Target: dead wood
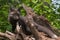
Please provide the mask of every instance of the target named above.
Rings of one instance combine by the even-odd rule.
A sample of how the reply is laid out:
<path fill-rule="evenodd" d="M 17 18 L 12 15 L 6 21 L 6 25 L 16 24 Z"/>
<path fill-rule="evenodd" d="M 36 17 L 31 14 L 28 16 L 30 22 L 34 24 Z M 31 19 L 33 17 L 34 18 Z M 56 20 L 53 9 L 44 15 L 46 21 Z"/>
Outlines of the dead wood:
<path fill-rule="evenodd" d="M 28 24 L 27 22 L 29 29 L 30 27 L 30 29 L 32 33 L 36 39 L 37 40 L 41 40 L 41 39 L 38 33 L 38 30 L 36 30 L 35 26 L 33 22 L 34 22 L 32 17 L 33 16 L 29 15 L 29 11 L 26 11 L 30 9 L 26 8 L 28 7 L 23 4 L 22 5 L 24 9 L 25 9 L 27 14 L 26 17 L 28 21 Z"/>
<path fill-rule="evenodd" d="M 11 40 L 15 40 L 15 34 L 12 33 L 7 31 L 8 32 L 4 33 L 0 32 L 0 37 L 4 37 L 10 39 Z"/>
<path fill-rule="evenodd" d="M 35 23 L 36 22 L 38 24 L 48 28 L 53 31 L 53 29 L 52 29 L 49 21 L 43 16 L 42 15 L 40 16 L 36 14 L 35 13 L 32 8 L 27 6 L 23 4 L 23 7 L 26 12 L 27 15 L 31 15 Z"/>
<path fill-rule="evenodd" d="M 26 11 L 26 17 L 30 23 L 31 22 L 34 26 L 37 26 L 39 31 L 43 31 L 43 32 L 46 32 L 51 38 L 57 38 L 57 35 L 54 33 L 53 29 L 51 28 L 49 21 L 44 16 L 39 16 L 37 14 L 35 14 L 35 12 L 33 12 L 32 8 L 29 7 L 23 4 L 22 5 L 24 9 Z M 36 32 L 37 34 L 40 35 Z M 33 30 L 31 30 L 32 32 Z M 30 28 L 33 29 L 33 28 Z M 37 22 L 35 23 L 35 22 Z M 49 30 L 47 31 L 47 30 Z M 54 35 L 52 36 L 52 35 Z M 30 20 L 30 21 L 29 20 Z M 35 25 L 34 24 L 35 24 Z M 38 37 L 38 36 L 37 36 Z"/>

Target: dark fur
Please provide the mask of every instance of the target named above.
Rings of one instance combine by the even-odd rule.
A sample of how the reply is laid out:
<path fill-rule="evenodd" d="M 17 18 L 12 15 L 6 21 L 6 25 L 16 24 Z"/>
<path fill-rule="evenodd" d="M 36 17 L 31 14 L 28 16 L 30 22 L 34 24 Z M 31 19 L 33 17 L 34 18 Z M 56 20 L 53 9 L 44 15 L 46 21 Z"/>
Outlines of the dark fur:
<path fill-rule="evenodd" d="M 10 7 L 8 18 L 8 20 L 12 26 L 12 32 L 14 32 L 16 27 L 16 24 L 19 19 L 20 13 L 21 12 L 17 11 L 19 9 L 11 8 Z"/>

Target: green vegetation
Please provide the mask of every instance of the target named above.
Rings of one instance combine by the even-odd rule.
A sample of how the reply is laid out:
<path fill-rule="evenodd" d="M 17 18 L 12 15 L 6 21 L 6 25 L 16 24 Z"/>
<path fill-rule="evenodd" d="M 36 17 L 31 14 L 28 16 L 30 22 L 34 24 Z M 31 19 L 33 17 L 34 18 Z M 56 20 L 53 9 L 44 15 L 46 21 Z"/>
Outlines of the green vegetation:
<path fill-rule="evenodd" d="M 9 12 L 8 11 L 9 11 L 9 7 L 10 7 L 10 5 L 13 5 L 17 7 L 21 6 L 22 3 L 25 3 L 27 6 L 30 6 L 35 11 L 35 13 L 37 13 L 38 15 L 44 15 L 50 22 L 52 26 L 57 28 L 57 29 L 60 29 L 60 7 L 57 10 L 56 7 L 54 7 L 54 5 L 52 4 L 52 2 L 51 2 L 52 0 L 0 0 L 0 31 L 1 31 L 3 32 L 7 30 L 11 30 L 11 25 L 8 23 L 8 14 Z M 22 15 L 26 15 L 24 14 L 26 12 L 23 9 L 21 10 Z M 56 11 L 53 10 L 56 9 Z M 57 12 L 56 12 L 57 11 Z"/>

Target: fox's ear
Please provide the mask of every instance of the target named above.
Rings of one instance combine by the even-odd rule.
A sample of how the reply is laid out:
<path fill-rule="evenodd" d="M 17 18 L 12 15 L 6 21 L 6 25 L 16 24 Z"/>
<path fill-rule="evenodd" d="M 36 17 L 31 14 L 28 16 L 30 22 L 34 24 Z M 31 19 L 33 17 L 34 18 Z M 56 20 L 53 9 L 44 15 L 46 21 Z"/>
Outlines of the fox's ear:
<path fill-rule="evenodd" d="M 9 9 L 10 12 L 14 11 L 14 7 L 12 5 Z"/>
<path fill-rule="evenodd" d="M 20 6 L 20 7 L 16 9 L 20 12 L 20 10 L 24 7 Z"/>
<path fill-rule="evenodd" d="M 20 8 L 21 10 L 20 6 L 17 10 L 20 12 Z"/>
<path fill-rule="evenodd" d="M 20 6 L 17 10 L 20 12 L 21 8 Z"/>

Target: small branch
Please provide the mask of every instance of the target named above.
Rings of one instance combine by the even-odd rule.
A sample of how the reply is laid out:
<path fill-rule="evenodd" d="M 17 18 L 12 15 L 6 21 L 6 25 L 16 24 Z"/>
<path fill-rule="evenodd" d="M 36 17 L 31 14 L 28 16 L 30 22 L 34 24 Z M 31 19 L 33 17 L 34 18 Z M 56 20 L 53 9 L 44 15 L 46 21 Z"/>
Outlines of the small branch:
<path fill-rule="evenodd" d="M 15 34 L 14 36 L 8 35 L 10 34 L 0 32 L 0 36 L 3 37 L 7 38 L 11 40 L 15 40 Z"/>

